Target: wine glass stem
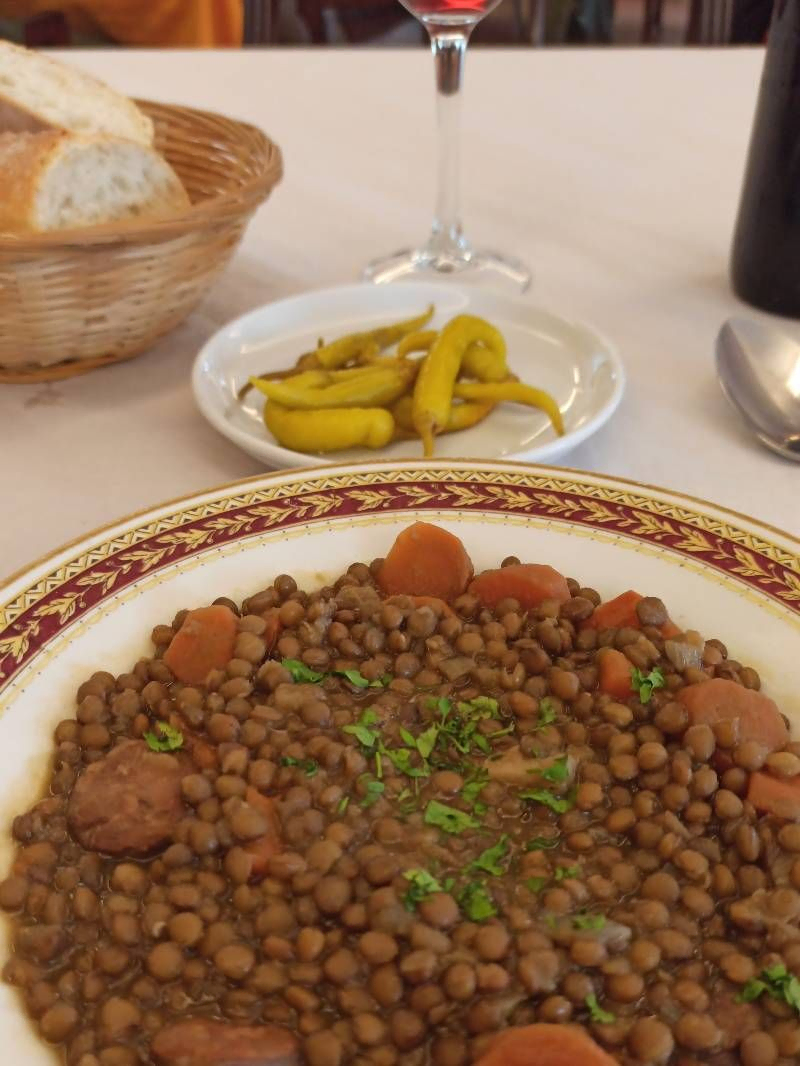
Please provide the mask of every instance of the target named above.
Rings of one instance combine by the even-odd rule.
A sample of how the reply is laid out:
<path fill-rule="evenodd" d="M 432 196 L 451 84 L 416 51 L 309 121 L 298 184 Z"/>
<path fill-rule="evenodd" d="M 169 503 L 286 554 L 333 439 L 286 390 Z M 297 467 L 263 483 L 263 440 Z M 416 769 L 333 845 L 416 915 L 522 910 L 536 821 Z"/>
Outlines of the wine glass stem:
<path fill-rule="evenodd" d="M 429 248 L 436 255 L 462 259 L 468 245 L 462 234 L 460 215 L 460 120 L 463 73 L 467 46 L 471 25 L 448 28 L 428 26 L 435 65 L 437 96 L 438 143 L 439 158 L 436 207 Z"/>

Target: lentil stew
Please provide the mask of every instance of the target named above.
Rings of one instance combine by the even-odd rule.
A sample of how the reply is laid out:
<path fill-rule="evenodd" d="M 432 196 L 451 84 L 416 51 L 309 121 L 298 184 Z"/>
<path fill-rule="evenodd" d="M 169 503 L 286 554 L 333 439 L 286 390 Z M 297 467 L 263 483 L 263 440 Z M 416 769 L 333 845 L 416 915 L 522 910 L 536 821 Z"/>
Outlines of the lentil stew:
<path fill-rule="evenodd" d="M 438 527 L 416 522 L 381 560 L 356 564 L 330 585 L 307 593 L 287 574 L 238 604 L 226 599 L 178 614 L 152 631 L 153 653 L 118 677 L 100 670 L 79 686 L 75 714 L 58 723 L 48 794 L 12 823 L 17 853 L 0 895 L 11 926 L 13 951 L 4 971 L 44 1039 L 69 1066 L 609 1066 L 783 1066 L 800 1061 L 800 746 L 754 670 L 734 660 L 720 642 L 676 627 L 660 599 L 628 591 L 610 601 L 540 562 L 511 559 L 476 576 L 462 542 Z"/>

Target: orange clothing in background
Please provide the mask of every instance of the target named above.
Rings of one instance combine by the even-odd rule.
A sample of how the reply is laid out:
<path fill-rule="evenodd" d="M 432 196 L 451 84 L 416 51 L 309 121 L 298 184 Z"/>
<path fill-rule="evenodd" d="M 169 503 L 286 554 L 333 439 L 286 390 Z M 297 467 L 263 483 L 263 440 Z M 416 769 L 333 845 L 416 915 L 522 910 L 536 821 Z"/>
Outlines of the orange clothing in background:
<path fill-rule="evenodd" d="M 0 0 L 0 16 L 24 20 L 54 10 L 62 12 L 77 32 L 85 32 L 95 28 L 120 43 L 144 46 L 238 46 L 242 44 L 243 30 L 243 0 Z"/>

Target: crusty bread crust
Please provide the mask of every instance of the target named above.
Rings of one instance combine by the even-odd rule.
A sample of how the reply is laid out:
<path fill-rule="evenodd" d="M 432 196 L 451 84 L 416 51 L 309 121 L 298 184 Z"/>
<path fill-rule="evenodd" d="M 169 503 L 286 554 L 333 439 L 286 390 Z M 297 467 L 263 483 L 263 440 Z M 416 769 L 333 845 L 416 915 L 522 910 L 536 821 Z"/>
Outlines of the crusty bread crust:
<path fill-rule="evenodd" d="M 153 126 L 151 120 L 139 110 L 131 100 L 85 72 L 47 56 L 0 40 L 0 130 L 35 132 L 48 129 L 65 129 L 84 134 L 101 133 L 127 138 L 149 146 L 153 141 Z"/>
<path fill-rule="evenodd" d="M 0 232 L 15 233 L 41 232 L 120 221 L 135 221 L 168 217 L 189 208 L 190 201 L 175 172 L 153 149 L 121 138 L 77 135 L 63 131 L 43 131 L 36 133 L 0 133 Z"/>
<path fill-rule="evenodd" d="M 35 199 L 43 171 L 58 154 L 60 145 L 69 134 L 57 131 L 47 131 L 34 134 L 22 134 L 6 133 L 0 135 L 0 232 L 29 232 L 35 228 L 32 224 Z"/>

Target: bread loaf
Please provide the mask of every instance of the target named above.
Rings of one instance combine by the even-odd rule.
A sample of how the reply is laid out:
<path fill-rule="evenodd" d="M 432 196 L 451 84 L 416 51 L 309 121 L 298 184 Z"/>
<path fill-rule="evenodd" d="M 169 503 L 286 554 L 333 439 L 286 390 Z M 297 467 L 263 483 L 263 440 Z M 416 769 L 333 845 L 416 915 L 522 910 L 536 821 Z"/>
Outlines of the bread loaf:
<path fill-rule="evenodd" d="M 0 131 L 37 131 L 51 129 L 63 129 L 83 134 L 102 133 L 125 138 L 147 145 L 153 142 L 153 126 L 151 120 L 140 111 L 133 102 L 98 80 L 68 64 L 62 63 L 42 54 L 0 40 Z"/>
<path fill-rule="evenodd" d="M 178 177 L 166 161 L 151 148 L 122 138 L 49 131 L 40 133 L 0 134 L 0 232 L 42 232 L 122 221 L 155 219 L 176 214 L 189 206 L 189 199 Z"/>

